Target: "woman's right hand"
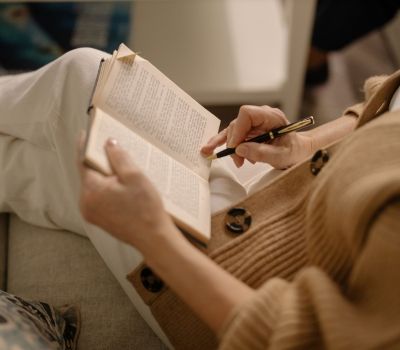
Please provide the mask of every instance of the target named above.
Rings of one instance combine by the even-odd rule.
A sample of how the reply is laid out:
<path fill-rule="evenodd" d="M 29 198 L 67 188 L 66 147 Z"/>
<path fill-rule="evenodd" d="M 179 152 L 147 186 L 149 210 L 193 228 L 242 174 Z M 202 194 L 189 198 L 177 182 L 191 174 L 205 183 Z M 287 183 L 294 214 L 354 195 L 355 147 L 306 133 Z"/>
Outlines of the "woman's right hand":
<path fill-rule="evenodd" d="M 207 144 L 202 147 L 201 151 L 205 156 L 209 156 L 214 152 L 215 148 L 226 143 L 227 147 L 236 147 L 236 152 L 232 157 L 237 167 L 241 167 L 245 159 L 253 163 L 258 162 L 264 162 L 269 164 L 278 169 L 285 169 L 301 161 L 311 155 L 313 151 L 312 138 L 306 133 L 301 133 L 293 132 L 267 143 L 254 143 L 252 142 L 242 143 L 247 139 L 251 138 L 281 126 L 289 124 L 289 122 L 284 114 L 281 110 L 267 106 L 255 106 L 247 105 L 241 107 L 237 118 L 230 123 L 228 127 L 215 136 L 210 139 Z"/>

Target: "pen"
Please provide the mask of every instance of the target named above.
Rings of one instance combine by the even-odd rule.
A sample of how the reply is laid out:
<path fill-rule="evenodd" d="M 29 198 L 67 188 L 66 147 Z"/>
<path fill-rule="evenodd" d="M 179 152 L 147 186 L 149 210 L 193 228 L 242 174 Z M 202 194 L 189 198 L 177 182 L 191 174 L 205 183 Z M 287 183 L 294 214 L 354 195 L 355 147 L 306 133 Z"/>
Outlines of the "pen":
<path fill-rule="evenodd" d="M 273 129 L 266 133 L 262 134 L 250 139 L 243 141 L 246 142 L 250 142 L 263 143 L 267 142 L 291 132 L 299 130 L 314 124 L 314 117 L 310 116 L 299 121 L 286 125 Z M 230 155 L 235 153 L 235 148 L 227 148 L 206 158 L 212 160 Z"/>

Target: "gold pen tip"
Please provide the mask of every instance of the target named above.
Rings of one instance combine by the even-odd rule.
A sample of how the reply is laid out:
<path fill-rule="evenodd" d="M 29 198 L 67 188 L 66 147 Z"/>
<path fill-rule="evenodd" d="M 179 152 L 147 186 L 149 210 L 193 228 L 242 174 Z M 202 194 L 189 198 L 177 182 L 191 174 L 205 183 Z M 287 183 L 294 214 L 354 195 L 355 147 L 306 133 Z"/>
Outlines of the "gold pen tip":
<path fill-rule="evenodd" d="M 213 160 L 217 159 L 217 158 L 216 154 L 213 154 L 209 156 L 205 159 L 209 160 Z"/>

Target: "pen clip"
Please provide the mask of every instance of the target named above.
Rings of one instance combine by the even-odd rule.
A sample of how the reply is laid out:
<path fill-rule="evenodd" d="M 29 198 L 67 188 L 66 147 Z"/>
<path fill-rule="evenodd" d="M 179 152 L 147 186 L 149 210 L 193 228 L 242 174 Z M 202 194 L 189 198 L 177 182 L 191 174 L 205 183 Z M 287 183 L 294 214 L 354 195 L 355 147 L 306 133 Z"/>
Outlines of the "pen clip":
<path fill-rule="evenodd" d="M 314 119 L 311 115 L 310 117 L 304 119 L 300 121 L 287 126 L 281 129 L 276 133 L 281 134 L 282 134 L 286 133 L 300 129 L 309 125 L 313 125 L 314 123 Z"/>

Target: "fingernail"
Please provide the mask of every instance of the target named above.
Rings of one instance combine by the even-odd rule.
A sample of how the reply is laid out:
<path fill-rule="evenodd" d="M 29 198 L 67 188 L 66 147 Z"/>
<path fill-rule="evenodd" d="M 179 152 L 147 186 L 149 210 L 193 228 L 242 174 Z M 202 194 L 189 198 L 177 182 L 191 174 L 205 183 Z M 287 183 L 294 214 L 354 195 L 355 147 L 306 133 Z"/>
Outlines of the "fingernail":
<path fill-rule="evenodd" d="M 118 146 L 118 141 L 115 139 L 111 138 L 107 140 L 107 146 L 113 147 Z"/>
<path fill-rule="evenodd" d="M 246 156 L 248 152 L 248 147 L 244 145 L 241 145 L 236 148 L 236 152 L 235 153 L 240 156 L 242 157 L 246 157 Z"/>

